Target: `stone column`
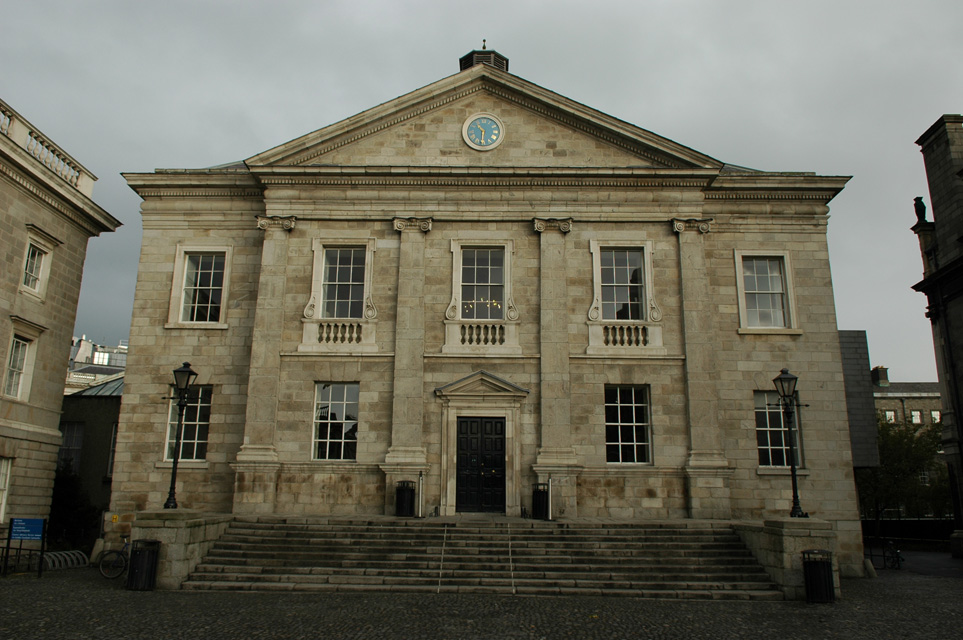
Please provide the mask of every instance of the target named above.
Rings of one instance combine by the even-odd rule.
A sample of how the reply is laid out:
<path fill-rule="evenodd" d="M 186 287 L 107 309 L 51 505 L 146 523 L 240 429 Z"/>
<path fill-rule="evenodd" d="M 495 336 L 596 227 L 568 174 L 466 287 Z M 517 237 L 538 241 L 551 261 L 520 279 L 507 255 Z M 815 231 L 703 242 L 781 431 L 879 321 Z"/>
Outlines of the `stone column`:
<path fill-rule="evenodd" d="M 686 465 L 688 511 L 691 518 L 710 518 L 727 519 L 731 517 L 730 491 L 729 482 L 733 471 L 729 466 L 725 455 L 721 431 L 718 422 L 717 378 L 719 371 L 716 360 L 712 326 L 713 311 L 710 301 L 704 237 L 710 230 L 710 219 L 681 220 L 675 219 L 672 223 L 679 242 L 680 274 L 685 362 L 686 403 L 689 435 L 689 455 Z"/>
<path fill-rule="evenodd" d="M 233 467 L 235 472 L 234 513 L 272 513 L 275 505 L 276 482 L 279 465 L 275 444 L 280 368 L 281 335 L 289 235 L 295 227 L 296 218 L 292 216 L 257 216 L 257 227 L 265 232 L 262 248 L 257 300 L 253 328 L 244 438 Z"/>
<path fill-rule="evenodd" d="M 395 218 L 393 227 L 401 233 L 397 296 L 397 315 L 395 335 L 391 444 L 381 467 L 386 476 L 385 506 L 387 515 L 394 512 L 396 482 L 400 480 L 416 480 L 419 472 L 427 473 L 428 467 L 423 439 L 424 389 L 424 342 L 425 320 L 424 302 L 425 284 L 425 234 L 431 230 L 432 222 L 431 218 Z"/>
<path fill-rule="evenodd" d="M 540 236 L 539 288 L 540 292 L 540 411 L 541 417 L 540 440 L 536 463 L 533 467 L 539 482 L 552 482 L 552 516 L 576 517 L 577 513 L 576 478 L 578 467 L 571 435 L 571 401 L 567 293 L 566 234 L 572 230 L 572 219 L 534 219 L 534 229 Z"/>

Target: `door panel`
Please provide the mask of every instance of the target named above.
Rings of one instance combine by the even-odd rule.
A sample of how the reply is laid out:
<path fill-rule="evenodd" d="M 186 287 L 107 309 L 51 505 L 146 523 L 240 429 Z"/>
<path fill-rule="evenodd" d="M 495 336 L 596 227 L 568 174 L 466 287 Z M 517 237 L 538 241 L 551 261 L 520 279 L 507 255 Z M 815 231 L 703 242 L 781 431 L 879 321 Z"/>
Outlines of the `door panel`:
<path fill-rule="evenodd" d="M 458 418 L 457 435 L 456 512 L 505 512 L 505 418 L 468 418 Z"/>

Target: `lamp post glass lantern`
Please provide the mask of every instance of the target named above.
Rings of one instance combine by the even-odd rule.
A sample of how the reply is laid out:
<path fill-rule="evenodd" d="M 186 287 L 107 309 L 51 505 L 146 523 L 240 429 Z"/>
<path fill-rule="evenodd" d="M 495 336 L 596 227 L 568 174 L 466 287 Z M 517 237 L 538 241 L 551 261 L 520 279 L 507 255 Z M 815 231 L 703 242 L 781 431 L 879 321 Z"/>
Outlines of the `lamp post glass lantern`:
<path fill-rule="evenodd" d="M 789 460 L 792 490 L 792 506 L 789 517 L 808 517 L 808 513 L 802 511 L 799 499 L 798 490 L 796 466 L 795 440 L 792 429 L 794 422 L 794 409 L 797 403 L 795 395 L 798 377 L 790 373 L 788 369 L 783 368 L 780 373 L 773 381 L 780 398 L 783 411 L 784 425 L 789 447 Z"/>
<path fill-rule="evenodd" d="M 188 402 L 188 397 L 191 387 L 199 374 L 192 370 L 189 362 L 184 362 L 181 367 L 173 370 L 175 386 L 178 396 L 178 418 L 175 436 L 175 442 L 172 460 L 172 467 L 170 487 L 167 499 L 164 505 L 164 509 L 177 509 L 175 491 L 177 468 L 180 454 L 184 415 Z"/>

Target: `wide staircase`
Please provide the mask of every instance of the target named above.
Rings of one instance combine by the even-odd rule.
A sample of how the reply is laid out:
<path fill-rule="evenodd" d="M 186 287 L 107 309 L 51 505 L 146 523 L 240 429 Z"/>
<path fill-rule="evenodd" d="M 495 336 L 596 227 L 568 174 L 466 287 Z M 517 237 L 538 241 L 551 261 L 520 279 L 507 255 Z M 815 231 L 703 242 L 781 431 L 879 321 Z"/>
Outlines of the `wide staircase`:
<path fill-rule="evenodd" d="M 657 598 L 745 599 L 780 600 L 784 597 L 731 528 L 717 523 L 588 524 L 517 520 L 510 521 L 360 519 L 331 520 L 275 517 L 237 517 L 184 584 L 183 589 L 285 591 L 393 591 L 447 593 L 486 593 L 532 595 L 611 595 Z"/>

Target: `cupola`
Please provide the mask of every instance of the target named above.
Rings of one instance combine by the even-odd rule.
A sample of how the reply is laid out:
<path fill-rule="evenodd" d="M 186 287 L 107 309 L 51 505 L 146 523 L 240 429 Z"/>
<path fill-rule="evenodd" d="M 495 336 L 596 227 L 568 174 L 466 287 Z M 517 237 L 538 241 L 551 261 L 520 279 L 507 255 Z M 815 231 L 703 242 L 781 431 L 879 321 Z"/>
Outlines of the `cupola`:
<path fill-rule="evenodd" d="M 460 70 L 464 70 L 480 64 L 487 64 L 497 69 L 508 72 L 509 62 L 507 58 L 498 53 L 493 50 L 487 50 L 485 40 L 483 40 L 483 46 L 482 50 L 474 50 L 459 59 Z"/>

